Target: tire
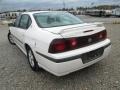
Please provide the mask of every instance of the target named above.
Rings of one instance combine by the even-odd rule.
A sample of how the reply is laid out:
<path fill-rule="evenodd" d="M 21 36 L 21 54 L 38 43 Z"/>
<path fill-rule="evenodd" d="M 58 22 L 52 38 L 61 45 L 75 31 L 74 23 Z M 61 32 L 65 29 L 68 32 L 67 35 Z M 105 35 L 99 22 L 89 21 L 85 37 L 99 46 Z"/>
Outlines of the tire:
<path fill-rule="evenodd" d="M 10 43 L 10 44 L 15 45 L 12 34 L 9 32 L 8 35 L 8 39 Z"/>
<path fill-rule="evenodd" d="M 36 60 L 32 50 L 29 48 L 28 48 L 27 52 L 27 56 L 29 64 L 32 70 L 38 72 L 36 71 L 40 71 L 39 70 L 38 62 Z"/>

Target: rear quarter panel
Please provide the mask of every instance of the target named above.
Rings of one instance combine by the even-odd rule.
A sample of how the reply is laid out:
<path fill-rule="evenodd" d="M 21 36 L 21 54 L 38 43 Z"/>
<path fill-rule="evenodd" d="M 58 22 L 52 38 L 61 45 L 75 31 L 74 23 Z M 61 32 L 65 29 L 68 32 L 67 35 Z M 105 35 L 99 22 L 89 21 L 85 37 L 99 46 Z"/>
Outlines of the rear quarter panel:
<path fill-rule="evenodd" d="M 46 55 L 49 55 L 48 51 L 49 49 L 50 43 L 51 43 L 53 39 L 58 38 L 62 38 L 60 35 L 51 33 L 52 32 L 45 31 L 44 29 L 38 28 L 33 28 L 35 29 L 32 28 L 28 28 L 30 29 L 26 32 L 25 37 L 25 43 L 26 43 L 32 48 L 35 53 L 36 51 Z"/>

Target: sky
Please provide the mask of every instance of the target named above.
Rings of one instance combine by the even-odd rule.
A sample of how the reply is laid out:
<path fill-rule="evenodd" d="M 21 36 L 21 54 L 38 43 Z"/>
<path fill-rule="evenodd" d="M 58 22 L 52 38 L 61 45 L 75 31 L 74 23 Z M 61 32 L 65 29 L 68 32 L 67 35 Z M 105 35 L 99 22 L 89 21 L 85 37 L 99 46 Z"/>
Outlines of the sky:
<path fill-rule="evenodd" d="M 0 0 L 0 12 L 3 11 L 13 10 L 24 9 L 42 9 L 40 8 L 45 9 L 52 8 L 54 9 L 63 8 L 63 1 L 65 2 L 66 7 L 70 7 L 68 8 L 72 7 L 75 8 L 73 7 L 82 6 L 87 7 L 100 5 L 105 4 L 109 4 L 107 5 L 112 4 L 116 4 L 120 5 L 120 0 L 4 0 Z M 95 4 L 92 4 L 93 3 Z"/>

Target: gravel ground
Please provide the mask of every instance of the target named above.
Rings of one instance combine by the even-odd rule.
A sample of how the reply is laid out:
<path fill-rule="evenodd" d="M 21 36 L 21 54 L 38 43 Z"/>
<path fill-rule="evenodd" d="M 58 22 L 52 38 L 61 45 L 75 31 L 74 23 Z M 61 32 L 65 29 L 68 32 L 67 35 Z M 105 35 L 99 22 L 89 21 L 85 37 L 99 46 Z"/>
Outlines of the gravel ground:
<path fill-rule="evenodd" d="M 10 45 L 7 39 L 8 27 L 6 26 L 0 26 L 0 90 L 120 90 L 120 45 L 120 24 L 107 24 L 105 25 L 108 31 L 109 38 L 111 39 L 112 43 L 112 50 L 109 56 L 103 60 L 89 67 L 70 74 L 62 77 L 57 77 L 53 75 L 52 75 L 44 70 L 40 70 L 40 71 L 36 73 L 31 70 L 27 62 L 27 59 L 25 55 L 15 46 Z"/>
<path fill-rule="evenodd" d="M 81 18 L 79 19 L 81 19 L 86 22 L 98 22 L 111 23 L 115 23 L 115 22 L 120 24 L 120 18 L 114 17 L 95 17 L 82 15 L 77 16 Z"/>

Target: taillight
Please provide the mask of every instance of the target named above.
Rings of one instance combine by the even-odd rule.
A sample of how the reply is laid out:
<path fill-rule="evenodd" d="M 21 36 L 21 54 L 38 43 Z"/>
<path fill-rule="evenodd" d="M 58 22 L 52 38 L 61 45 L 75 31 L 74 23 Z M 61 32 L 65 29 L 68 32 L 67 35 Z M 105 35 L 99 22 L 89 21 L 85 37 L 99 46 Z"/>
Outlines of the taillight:
<path fill-rule="evenodd" d="M 49 53 L 59 53 L 67 51 L 72 50 L 83 47 L 89 45 L 96 43 L 103 40 L 107 38 L 107 33 L 105 29 L 104 31 L 102 31 L 98 33 L 92 35 L 79 37 L 68 38 L 64 39 L 65 38 L 57 39 L 53 40 L 50 45 L 49 49 Z"/>
<path fill-rule="evenodd" d="M 68 43 L 70 48 L 76 48 L 78 44 L 78 42 L 76 38 L 71 38 L 67 40 Z"/>
<path fill-rule="evenodd" d="M 77 39 L 75 38 L 71 38 L 69 39 L 57 39 L 53 40 L 51 44 L 50 43 L 49 52 L 52 53 L 58 53 L 63 52 L 77 48 L 78 44 Z"/>
<path fill-rule="evenodd" d="M 107 37 L 107 33 L 105 29 L 104 31 L 100 32 L 98 37 L 100 40 L 108 38 Z"/>
<path fill-rule="evenodd" d="M 55 53 L 64 52 L 66 49 L 66 43 L 64 39 L 57 39 L 53 40 L 49 48 L 49 52 L 51 53 Z"/>

